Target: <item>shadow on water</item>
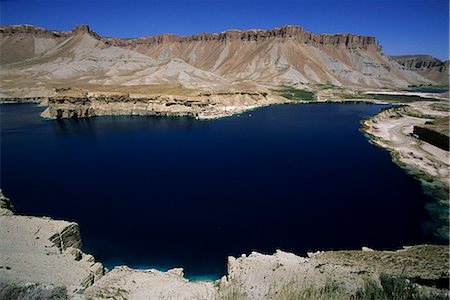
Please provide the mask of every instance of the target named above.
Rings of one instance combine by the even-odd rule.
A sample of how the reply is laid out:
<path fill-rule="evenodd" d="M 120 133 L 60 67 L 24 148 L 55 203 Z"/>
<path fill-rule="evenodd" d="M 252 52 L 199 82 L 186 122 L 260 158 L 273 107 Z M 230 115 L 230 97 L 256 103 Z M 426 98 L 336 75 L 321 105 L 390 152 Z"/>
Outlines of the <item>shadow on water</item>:
<path fill-rule="evenodd" d="M 79 222 L 85 250 L 107 265 L 125 264 L 136 267 L 157 267 L 162 269 L 183 266 L 188 276 L 211 275 L 216 278 L 225 272 L 226 256 L 259 251 L 270 254 L 279 248 L 300 254 L 321 249 L 395 248 L 410 244 L 440 242 L 422 227 L 429 219 L 423 206 L 432 199 L 422 193 L 420 184 L 393 163 L 388 152 L 371 145 L 359 130 L 361 119 L 374 114 L 385 106 L 364 104 L 320 104 L 271 106 L 228 118 L 210 121 L 200 121 L 188 118 L 138 117 L 106 117 L 53 121 L 39 119 L 41 108 L 34 106 L 1 106 L 1 187 L 12 200 L 19 213 L 48 216 Z"/>

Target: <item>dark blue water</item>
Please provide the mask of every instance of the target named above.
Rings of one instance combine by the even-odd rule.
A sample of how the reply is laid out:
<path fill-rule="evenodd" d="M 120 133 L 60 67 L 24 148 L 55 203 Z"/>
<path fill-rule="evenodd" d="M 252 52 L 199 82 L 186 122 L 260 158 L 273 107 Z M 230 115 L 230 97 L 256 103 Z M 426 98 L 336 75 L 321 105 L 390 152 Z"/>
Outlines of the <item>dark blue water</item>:
<path fill-rule="evenodd" d="M 444 88 L 428 88 L 430 89 L 424 88 L 421 88 L 417 89 L 410 89 L 405 91 L 411 92 L 428 93 L 443 93 L 448 92 L 448 89 Z"/>
<path fill-rule="evenodd" d="M 423 225 L 429 220 L 423 205 L 432 199 L 423 194 L 419 183 L 392 162 L 389 153 L 372 145 L 360 131 L 360 120 L 379 111 L 384 106 L 363 104 L 327 104 L 272 106 L 229 118 L 211 121 L 202 121 L 186 118 L 136 117 L 113 117 L 52 121 L 39 119 L 41 108 L 33 105 L 1 105 L 1 187 L 21 214 L 42 215 L 79 222 L 85 250 L 107 265 L 126 264 L 131 266 L 168 268 L 178 266 L 184 267 L 188 276 L 205 275 L 219 276 L 225 272 L 227 256 L 248 253 L 253 250 L 269 253 L 282 249 L 301 254 L 311 250 L 360 248 L 366 246 L 382 249 L 435 241 Z"/>

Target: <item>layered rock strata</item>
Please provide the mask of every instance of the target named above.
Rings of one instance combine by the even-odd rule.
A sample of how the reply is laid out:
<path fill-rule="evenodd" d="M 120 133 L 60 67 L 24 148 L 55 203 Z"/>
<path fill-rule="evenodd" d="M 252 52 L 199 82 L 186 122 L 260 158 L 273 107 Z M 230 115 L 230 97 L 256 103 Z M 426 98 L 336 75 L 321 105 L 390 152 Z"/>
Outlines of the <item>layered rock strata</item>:
<path fill-rule="evenodd" d="M 159 44 L 168 43 L 186 43 L 196 41 L 207 41 L 228 42 L 232 40 L 236 40 L 244 42 L 255 41 L 263 41 L 276 38 L 283 39 L 291 39 L 301 43 L 317 46 L 329 46 L 354 49 L 360 48 L 360 49 L 381 51 L 381 46 L 377 44 L 375 36 L 364 36 L 353 34 L 315 34 L 310 32 L 306 32 L 301 26 L 284 26 L 282 27 L 266 30 L 229 30 L 219 33 L 207 33 L 195 34 L 191 36 L 179 36 L 171 34 L 164 34 L 148 37 L 125 39 L 104 37 L 101 39 L 112 45 L 123 47 L 128 46 L 135 47 L 139 45 L 147 45 L 155 43 Z"/>
<path fill-rule="evenodd" d="M 77 118 L 108 115 L 152 115 L 185 116 L 195 117 L 201 119 L 217 118 L 227 116 L 253 108 L 278 103 L 288 102 L 287 101 L 270 97 L 266 92 L 228 92 L 208 93 L 204 92 L 194 96 L 148 95 L 141 95 L 109 93 L 83 93 L 77 96 L 59 95 L 48 98 L 48 108 L 43 112 L 43 116 L 49 118 Z"/>
<path fill-rule="evenodd" d="M 82 85 L 137 86 L 148 85 L 180 85 L 191 88 L 224 90 L 235 84 L 249 84 L 265 87 L 277 85 L 293 85 L 332 84 L 338 86 L 367 87 L 406 87 L 410 85 L 435 83 L 402 66 L 383 55 L 375 37 L 352 34 L 313 34 L 298 26 L 287 26 L 266 30 L 230 30 L 215 34 L 204 33 L 187 36 L 168 34 L 139 38 L 117 38 L 101 37 L 84 24 L 66 32 L 48 30 L 28 25 L 0 26 L 0 63 L 2 67 L 0 78 L 3 88 L 2 92 L 12 97 L 32 88 L 44 88 L 55 83 L 68 83 Z M 17 82 L 26 83 L 18 89 Z"/>
<path fill-rule="evenodd" d="M 404 55 L 402 56 L 391 56 L 390 58 L 396 62 L 403 66 L 408 70 L 416 72 L 424 77 L 443 85 L 449 85 L 449 61 L 442 61 L 429 55 Z"/>

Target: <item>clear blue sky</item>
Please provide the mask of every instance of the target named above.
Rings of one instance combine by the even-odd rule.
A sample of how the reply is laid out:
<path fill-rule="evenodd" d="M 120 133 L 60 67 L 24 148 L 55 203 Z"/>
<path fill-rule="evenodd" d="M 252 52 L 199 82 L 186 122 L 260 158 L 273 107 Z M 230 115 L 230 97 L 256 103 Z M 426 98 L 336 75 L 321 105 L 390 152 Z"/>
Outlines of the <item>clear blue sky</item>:
<path fill-rule="evenodd" d="M 298 0 L 208 0 L 147 0 L 79 0 L 75 1 L 53 0 L 0 0 L 1 19 L 0 24 L 5 25 L 27 23 L 51 29 L 68 30 L 78 24 L 87 24 L 101 35 L 121 37 L 132 37 L 145 36 L 163 33 L 173 33 L 181 35 L 188 35 L 201 32 L 218 32 L 228 29 L 244 29 L 257 28 L 266 29 L 289 24 L 302 26 L 308 31 L 319 33 L 337 33 L 350 32 L 359 34 L 376 36 L 384 48 L 384 52 L 389 55 L 412 54 L 430 54 L 441 59 L 448 60 L 449 24 L 449 7 L 448 0 L 311 0 L 304 1 Z"/>

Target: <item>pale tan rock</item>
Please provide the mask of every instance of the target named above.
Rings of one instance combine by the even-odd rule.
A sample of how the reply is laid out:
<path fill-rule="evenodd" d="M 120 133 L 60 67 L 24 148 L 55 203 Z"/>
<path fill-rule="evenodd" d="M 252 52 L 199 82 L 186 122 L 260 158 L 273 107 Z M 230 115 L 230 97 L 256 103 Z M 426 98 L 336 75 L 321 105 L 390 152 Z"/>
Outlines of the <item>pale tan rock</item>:
<path fill-rule="evenodd" d="M 79 237 L 78 225 L 74 223 L 43 218 L 11 215 L 1 215 L 0 220 L 0 277 L 3 283 L 20 285 L 29 284 L 38 284 L 44 286 L 66 287 L 70 295 L 81 291 L 92 284 L 103 275 L 103 265 L 91 261 L 77 259 L 84 255 L 78 248 L 81 244 Z"/>
<path fill-rule="evenodd" d="M 84 295 L 96 299 L 100 298 L 119 299 L 215 299 L 217 293 L 212 282 L 190 282 L 179 275 L 179 269 L 174 275 L 174 271 L 170 272 L 162 272 L 155 270 L 134 270 L 123 266 L 117 267 L 110 271 L 97 282 L 86 290 Z"/>

